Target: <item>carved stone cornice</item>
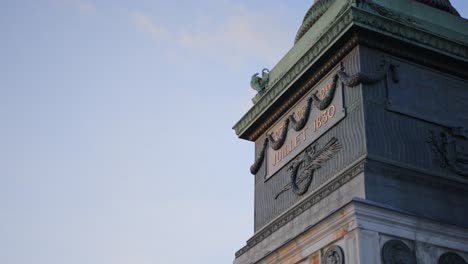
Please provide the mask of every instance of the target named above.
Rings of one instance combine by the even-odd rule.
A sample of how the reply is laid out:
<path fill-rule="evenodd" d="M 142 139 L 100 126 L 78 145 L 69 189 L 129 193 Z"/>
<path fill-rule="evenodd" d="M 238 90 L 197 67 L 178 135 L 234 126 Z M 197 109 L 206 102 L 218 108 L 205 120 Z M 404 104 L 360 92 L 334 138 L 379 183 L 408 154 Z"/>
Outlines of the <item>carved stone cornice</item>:
<path fill-rule="evenodd" d="M 356 30 L 360 28 L 384 35 L 389 38 L 431 51 L 435 54 L 446 56 L 458 61 L 468 63 L 468 49 L 467 36 L 456 32 L 457 38 L 450 38 L 438 33 L 437 28 L 432 26 L 429 22 L 412 17 L 368 1 L 361 1 L 358 7 L 353 0 L 348 0 L 341 7 L 335 19 L 317 33 L 317 40 L 290 69 L 274 80 L 259 100 L 234 127 L 235 132 L 242 138 L 254 141 L 270 126 L 294 103 L 321 78 L 345 55 L 362 40 L 367 38 L 358 34 L 353 34 L 351 39 L 346 43 L 323 65 L 317 71 L 313 72 L 307 81 L 299 87 L 295 87 L 295 91 L 287 98 L 282 98 L 283 102 L 279 103 L 280 98 L 298 79 L 310 67 L 319 60 L 321 55 L 325 54 L 345 32 L 352 28 Z M 275 106 L 277 110 L 266 115 L 269 108 L 275 104 L 281 104 Z M 405 52 L 403 50 L 394 52 Z"/>
<path fill-rule="evenodd" d="M 248 244 L 235 253 L 236 258 L 242 255 L 269 236 L 301 214 L 344 185 L 362 172 L 364 171 L 365 161 L 362 160 L 348 170 L 336 177 L 330 182 L 305 199 L 278 218 L 256 233 L 252 238 L 247 241 Z"/>
<path fill-rule="evenodd" d="M 258 101 L 233 128 L 237 135 L 242 135 L 271 104 L 274 103 L 283 92 L 310 66 L 312 62 L 319 59 L 319 55 L 325 51 L 350 25 L 352 20 L 352 14 L 345 11 L 351 7 L 349 1 L 339 12 L 339 17 L 321 33 L 316 42 L 297 62 L 297 63 L 280 77 L 279 80 L 273 80 L 273 82 L 262 97 Z M 290 106 L 291 99 L 274 113 L 268 119 L 262 127 L 258 129 L 250 135 L 244 137 L 250 140 L 254 140 L 275 120 Z M 332 68 L 332 65 L 326 65 L 330 67 L 315 74 L 311 78 L 308 83 L 316 83 L 326 72 Z M 307 84 L 301 89 L 304 90 L 311 87 Z M 300 98 L 298 95 L 296 100 Z"/>
<path fill-rule="evenodd" d="M 348 52 L 349 52 L 358 44 L 358 40 L 357 36 L 353 35 L 340 50 L 337 51 L 334 56 L 329 59 L 324 65 L 315 71 L 310 75 L 308 80 L 302 85 L 285 101 L 281 105 L 277 107 L 275 111 L 268 116 L 258 127 L 246 136 L 246 139 L 253 141 L 263 134 L 266 130 L 292 106 L 320 81 L 321 77 L 322 78 L 340 62 Z M 269 106 L 264 109 L 262 110 L 266 110 Z M 245 127 L 246 129 L 251 125 Z M 256 120 L 252 120 L 253 123 Z"/>
<path fill-rule="evenodd" d="M 356 25 L 392 36 L 398 39 L 415 45 L 424 47 L 453 57 L 458 59 L 462 59 L 468 62 L 468 43 L 464 43 L 441 36 L 435 34 L 428 31 L 423 21 L 394 11 L 371 2 L 364 2 L 361 7 L 353 9 L 353 21 Z"/>
<path fill-rule="evenodd" d="M 255 175 L 259 170 L 265 158 L 265 154 L 269 146 L 274 150 L 279 150 L 285 142 L 290 126 L 296 131 L 301 130 L 307 124 L 312 108 L 312 103 L 318 110 L 323 110 L 329 106 L 332 101 L 339 82 L 344 84 L 347 87 L 355 87 L 361 84 L 370 84 L 375 83 L 385 78 L 389 73 L 393 82 L 397 83 L 399 80 L 397 69 L 397 65 L 392 64 L 385 60 L 384 60 L 383 64 L 373 72 L 369 73 L 365 73 L 361 72 L 353 75 L 348 75 L 343 66 L 335 75 L 334 74 L 330 90 L 323 99 L 318 98 L 317 94 L 318 92 L 313 93 L 307 100 L 305 114 L 298 122 L 295 118 L 293 113 L 286 118 L 282 127 L 281 133 L 277 139 L 274 138 L 272 134 L 267 134 L 265 138 L 262 146 L 256 157 L 254 163 L 250 168 L 250 172 Z"/>

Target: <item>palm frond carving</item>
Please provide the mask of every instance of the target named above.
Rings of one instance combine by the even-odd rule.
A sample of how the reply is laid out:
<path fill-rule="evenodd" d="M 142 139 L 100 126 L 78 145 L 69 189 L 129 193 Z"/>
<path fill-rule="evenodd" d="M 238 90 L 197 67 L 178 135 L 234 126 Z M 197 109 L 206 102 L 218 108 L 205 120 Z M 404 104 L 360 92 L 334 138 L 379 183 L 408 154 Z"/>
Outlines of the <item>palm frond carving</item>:
<path fill-rule="evenodd" d="M 321 168 L 323 164 L 335 156 L 342 147 L 337 138 L 333 138 L 328 142 L 327 142 L 323 148 L 317 150 L 317 145 L 315 144 L 307 148 L 301 156 L 292 162 L 288 169 L 290 173 L 291 182 L 286 185 L 283 188 L 275 197 L 275 199 L 287 191 L 292 189 L 295 194 L 302 195 L 307 192 L 312 182 L 315 171 Z"/>

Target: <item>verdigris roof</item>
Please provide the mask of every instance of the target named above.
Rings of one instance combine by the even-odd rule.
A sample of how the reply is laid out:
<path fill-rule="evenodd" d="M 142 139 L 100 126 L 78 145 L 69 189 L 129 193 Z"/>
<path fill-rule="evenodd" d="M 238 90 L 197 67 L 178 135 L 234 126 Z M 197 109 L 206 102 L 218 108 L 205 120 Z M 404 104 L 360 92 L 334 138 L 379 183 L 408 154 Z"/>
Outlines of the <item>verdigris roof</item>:
<path fill-rule="evenodd" d="M 332 4 L 335 0 L 316 0 L 309 10 L 307 12 L 303 20 L 303 22 L 296 35 L 295 42 L 296 44 L 302 37 L 315 23 L 327 10 Z M 460 16 L 457 10 L 451 5 L 450 0 L 415 0 L 416 1 L 428 5 L 432 7 L 452 14 L 458 16 Z"/>
<path fill-rule="evenodd" d="M 355 46 L 360 39 L 364 40 L 368 34 L 375 34 L 399 41 L 403 44 L 426 50 L 438 55 L 462 62 L 468 62 L 468 20 L 461 18 L 448 0 L 318 0 L 307 13 L 298 35 L 298 41 L 274 67 L 269 71 L 269 81 L 264 91 L 253 106 L 233 127 L 237 135 L 241 138 L 254 141 L 266 131 L 304 91 L 311 88 L 324 74 L 320 69 L 326 70 L 338 61 L 328 64 L 321 64 L 320 60 L 328 53 L 329 57 L 334 52 L 336 60 L 347 52 L 337 54 L 333 47 L 339 45 L 338 40 L 348 38 L 353 41 L 343 42 L 344 48 L 349 49 Z M 305 80 L 298 79 L 310 69 L 312 74 Z M 314 70 L 315 65 L 322 67 Z"/>
<path fill-rule="evenodd" d="M 457 16 L 461 16 L 460 15 L 456 9 L 451 5 L 450 0 L 416 0 L 416 1 L 433 7 L 450 13 Z"/>
<path fill-rule="evenodd" d="M 302 37 L 315 23 L 327 10 L 335 0 L 317 0 L 319 1 L 315 1 L 311 8 L 308 10 L 303 20 L 303 22 L 297 33 L 295 40 L 295 43 L 301 39 Z"/>

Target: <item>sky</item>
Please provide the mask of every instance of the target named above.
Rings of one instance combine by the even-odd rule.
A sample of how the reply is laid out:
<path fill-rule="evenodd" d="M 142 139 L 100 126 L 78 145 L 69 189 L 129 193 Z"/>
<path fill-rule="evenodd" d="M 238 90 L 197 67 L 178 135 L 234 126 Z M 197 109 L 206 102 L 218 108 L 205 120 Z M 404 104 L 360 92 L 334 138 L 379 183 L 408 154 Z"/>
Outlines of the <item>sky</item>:
<path fill-rule="evenodd" d="M 238 139 L 231 128 L 252 105 L 251 100 L 255 93 L 249 86 L 250 76 L 264 68 L 272 68 L 292 46 L 295 34 L 312 0 L 279 1 L 215 0 L 132 0 L 0 0 L 0 169 L 0 264 L 180 264 L 184 263 L 209 264 L 232 263 L 235 253 L 253 233 L 253 177 L 248 170 L 254 159 L 253 143 Z M 451 0 L 463 17 L 468 17 L 468 2 L 464 0 Z"/>

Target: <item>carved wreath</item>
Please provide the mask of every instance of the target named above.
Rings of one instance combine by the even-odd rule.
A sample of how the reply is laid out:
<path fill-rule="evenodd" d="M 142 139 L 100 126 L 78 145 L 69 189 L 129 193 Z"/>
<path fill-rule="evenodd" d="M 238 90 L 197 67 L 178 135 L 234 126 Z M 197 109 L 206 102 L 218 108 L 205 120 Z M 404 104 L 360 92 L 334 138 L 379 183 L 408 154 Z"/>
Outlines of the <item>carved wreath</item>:
<path fill-rule="evenodd" d="M 319 149 L 316 144 L 310 146 L 301 154 L 297 160 L 294 160 L 288 168 L 290 175 L 290 183 L 284 186 L 282 190 L 274 197 L 276 199 L 285 192 L 291 189 L 297 195 L 302 195 L 307 192 L 312 182 L 315 171 L 321 168 L 324 163 L 336 155 L 336 154 L 342 147 L 336 138 L 332 138 L 323 148 Z"/>

